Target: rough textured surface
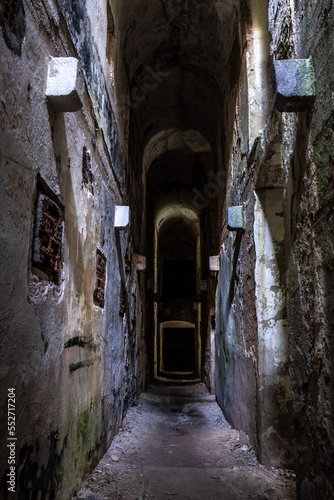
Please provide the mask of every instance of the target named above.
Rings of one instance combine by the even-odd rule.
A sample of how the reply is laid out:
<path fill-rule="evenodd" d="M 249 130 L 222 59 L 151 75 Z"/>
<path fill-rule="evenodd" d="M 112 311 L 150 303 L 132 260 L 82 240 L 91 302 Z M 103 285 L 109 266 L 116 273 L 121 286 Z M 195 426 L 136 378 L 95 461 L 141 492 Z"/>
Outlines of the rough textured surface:
<path fill-rule="evenodd" d="M 236 206 L 234 207 L 228 207 L 227 218 L 227 228 L 230 230 L 239 230 L 244 229 L 244 221 L 243 206 Z"/>
<path fill-rule="evenodd" d="M 0 286 L 2 342 L 0 369 L 2 386 L 17 388 L 17 497 L 67 499 L 107 449 L 134 397 L 155 377 L 203 380 L 216 396 L 230 424 L 247 435 L 258 459 L 267 466 L 296 468 L 297 496 L 304 500 L 333 498 L 334 454 L 334 346 L 333 150 L 334 104 L 334 10 L 332 0 L 206 0 L 25 0 L 0 2 L 0 55 L 2 72 L 0 82 L 0 234 L 2 277 Z M 312 106 L 304 111 L 281 113 L 274 109 L 270 81 L 273 65 L 282 61 L 313 60 L 316 96 Z M 81 110 L 71 113 L 55 113 L 45 95 L 49 57 L 75 57 L 80 63 L 85 84 Z M 180 371 L 165 370 L 164 329 L 176 324 L 192 332 L 170 351 L 186 351 L 187 362 Z M 244 206 L 244 226 L 237 232 L 227 231 L 227 207 Z M 61 217 L 54 208 L 39 226 L 38 192 L 59 207 Z M 129 206 L 129 224 L 121 232 L 115 228 L 115 206 Z M 1 450 L 5 450 L 7 419 L 6 393 L 1 394 Z M 1 495 L 6 489 L 7 456 L 1 453 Z M 209 257 L 218 255 L 219 271 L 211 271 Z M 146 271 L 137 271 L 138 255 L 146 257 Z"/>
<path fill-rule="evenodd" d="M 46 90 L 46 95 L 55 112 L 75 112 L 82 108 L 83 104 L 84 84 L 80 69 L 80 64 L 78 59 L 70 57 L 66 58 L 51 58 L 49 62 Z"/>
<path fill-rule="evenodd" d="M 274 102 L 274 106 L 280 111 L 290 112 L 303 111 L 307 109 L 314 102 L 315 96 L 315 79 L 313 63 L 312 59 L 292 59 L 288 60 L 282 60 L 274 61 L 272 78 L 273 82 Z"/>
<path fill-rule="evenodd" d="M 68 56 L 75 52 L 61 13 L 54 2 L 25 2 L 24 9 L 27 29 L 20 57 L 0 35 L 2 70 L 0 82 L 0 186 L 2 271 L 1 276 L 1 323 L 2 341 L 0 369 L 2 387 L 1 404 L 1 499 L 7 492 L 6 476 L 8 469 L 6 449 L 7 437 L 7 387 L 16 387 L 16 496 L 22 498 L 68 498 L 106 450 L 121 421 L 128 406 L 140 389 L 139 349 L 141 325 L 141 302 L 136 271 L 129 269 L 124 272 L 124 281 L 120 269 L 125 268 L 124 255 L 132 249 L 130 232 L 122 235 L 118 248 L 113 228 L 115 205 L 125 202 L 120 189 L 122 174 L 116 179 L 114 171 L 122 172 L 124 167 L 116 148 L 109 154 L 113 135 L 116 131 L 111 118 L 107 120 L 95 101 L 91 101 L 86 90 L 83 109 L 76 113 L 54 114 L 45 97 L 45 93 L 49 56 Z M 36 206 L 38 189 L 46 196 L 61 203 L 64 215 L 61 256 L 56 280 L 46 270 L 34 267 L 32 257 Z M 107 257 L 104 308 L 94 302 L 97 249 Z M 91 175 L 86 183 L 83 178 L 82 161 L 84 148 L 91 151 Z M 119 315 L 119 295 L 122 288 L 126 291 L 126 313 L 122 319 Z M 97 98 L 108 104 L 109 94 L 102 88 Z M 85 73 L 87 87 L 93 86 L 92 75 Z M 57 249 L 51 241 L 50 256 Z M 45 233 L 40 236 L 45 246 Z M 98 62 L 91 53 L 91 61 Z"/>
<path fill-rule="evenodd" d="M 306 1 L 297 5 L 293 14 L 293 34 L 290 38 L 296 58 L 313 57 L 316 80 L 316 97 L 313 113 L 303 113 L 283 118 L 283 151 L 285 178 L 285 199 L 286 255 L 287 315 L 289 331 L 289 354 L 295 437 L 294 442 L 296 456 L 295 463 L 297 475 L 298 495 L 305 500 L 317 497 L 332 499 L 334 494 L 333 483 L 334 444 L 333 439 L 334 426 L 333 417 L 333 317 L 332 311 L 333 287 L 332 273 L 333 259 L 333 236 L 332 232 L 333 182 L 332 154 L 333 146 L 333 74 L 329 63 L 333 49 L 334 10 L 332 2 L 325 1 L 314 3 Z M 278 27 L 284 14 L 288 19 L 290 6 L 289 2 L 281 2 L 280 9 L 271 19 L 271 30 L 277 40 Z M 276 53 L 274 44 L 271 50 Z"/>
<path fill-rule="evenodd" d="M 146 499 L 167 500 L 171 498 L 195 500 L 222 498 L 227 500 L 244 499 L 292 500 L 296 498 L 294 474 L 290 472 L 262 466 L 258 463 L 245 435 L 230 428 L 218 406 L 201 387 L 191 386 L 184 388 L 170 386 L 165 388 L 153 387 L 141 395 L 135 406 L 130 409 L 118 435 L 109 450 L 74 498 L 79 499 L 104 499 L 131 500 Z"/>

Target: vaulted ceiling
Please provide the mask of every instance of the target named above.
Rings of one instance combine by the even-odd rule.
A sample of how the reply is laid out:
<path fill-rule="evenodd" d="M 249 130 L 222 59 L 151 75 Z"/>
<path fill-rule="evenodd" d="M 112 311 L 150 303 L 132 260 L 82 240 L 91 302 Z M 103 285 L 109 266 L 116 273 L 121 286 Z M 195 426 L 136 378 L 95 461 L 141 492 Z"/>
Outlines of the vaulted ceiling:
<path fill-rule="evenodd" d="M 119 54 L 125 71 L 132 105 L 131 111 L 135 124 L 138 139 L 143 147 L 156 133 L 170 128 L 191 129 L 197 130 L 213 144 L 216 140 L 223 102 L 230 89 L 235 55 L 239 53 L 238 2 L 230 0 L 122 0 L 117 7 L 118 26 L 119 32 L 118 40 Z"/>
<path fill-rule="evenodd" d="M 172 218 L 182 206 L 194 211 L 194 189 L 202 189 L 208 181 L 208 174 L 227 167 L 222 162 L 223 152 L 228 146 L 228 135 L 224 132 L 233 128 L 235 104 L 235 86 L 240 68 L 241 38 L 239 0 L 122 0 L 122 2 L 110 0 L 115 18 L 116 32 L 116 95 L 120 101 L 125 99 L 127 108 L 128 150 L 130 170 L 135 171 L 131 180 L 132 198 L 136 196 L 134 183 L 141 182 L 143 187 L 142 202 L 153 209 L 155 216 L 167 207 Z M 164 227 L 174 228 L 173 223 Z"/>

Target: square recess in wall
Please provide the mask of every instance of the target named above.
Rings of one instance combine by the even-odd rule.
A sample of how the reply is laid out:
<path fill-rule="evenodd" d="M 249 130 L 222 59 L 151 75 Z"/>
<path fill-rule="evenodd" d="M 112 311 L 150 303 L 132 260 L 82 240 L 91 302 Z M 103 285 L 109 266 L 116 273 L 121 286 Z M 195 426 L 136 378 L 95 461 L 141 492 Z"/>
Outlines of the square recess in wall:
<path fill-rule="evenodd" d="M 99 249 L 97 250 L 96 257 L 96 283 L 94 293 L 94 303 L 103 308 L 105 303 L 105 293 L 106 271 L 106 258 Z"/>
<path fill-rule="evenodd" d="M 59 277 L 61 254 L 62 256 L 63 234 L 63 226 L 64 216 L 63 207 L 55 201 L 56 197 L 51 192 L 51 196 L 44 193 L 38 190 L 35 214 L 35 219 L 33 239 L 32 266 L 44 272 L 46 278 L 56 282 Z"/>

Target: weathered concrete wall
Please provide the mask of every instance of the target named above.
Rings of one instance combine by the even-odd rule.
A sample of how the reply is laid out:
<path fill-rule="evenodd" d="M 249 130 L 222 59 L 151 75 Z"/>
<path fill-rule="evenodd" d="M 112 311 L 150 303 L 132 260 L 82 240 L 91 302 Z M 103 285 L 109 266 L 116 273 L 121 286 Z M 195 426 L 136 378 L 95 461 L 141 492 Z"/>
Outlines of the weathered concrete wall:
<path fill-rule="evenodd" d="M 16 387 L 16 437 L 17 491 L 25 491 L 28 498 L 68 498 L 111 441 L 132 398 L 147 382 L 146 346 L 153 368 L 154 297 L 154 194 L 185 183 L 194 207 L 201 212 L 201 279 L 208 280 L 208 290 L 200 293 L 203 300 L 203 378 L 213 387 L 210 363 L 212 332 L 216 328 L 217 398 L 232 425 L 247 433 L 260 459 L 267 464 L 296 466 L 299 498 L 333 498 L 333 457 L 334 270 L 333 225 L 334 168 L 333 164 L 334 78 L 332 63 L 334 11 L 331 1 L 250 0 L 246 2 L 176 2 L 143 0 L 101 1 L 36 0 L 19 3 L 15 22 L 3 1 L 0 6 L 2 76 L 0 81 L 1 243 L 2 268 L 1 295 L 2 348 L 0 372 L 5 390 L 1 407 L 2 429 L 7 429 L 7 388 Z M 270 92 L 273 59 L 313 59 L 316 84 L 315 104 L 298 112 L 281 113 L 273 109 Z M 60 268 L 53 277 L 32 266 L 37 190 L 59 203 L 64 219 Z M 49 56 L 71 56 L 80 59 L 85 84 L 82 110 L 72 113 L 55 113 L 45 97 Z M 186 166 L 183 160 L 172 183 L 157 173 L 149 188 L 146 174 L 156 154 L 145 150 L 156 147 L 163 165 L 163 154 L 181 142 L 188 152 L 187 131 L 198 148 L 196 156 L 210 154 L 210 160 Z M 106 259 L 105 307 L 94 302 L 98 250 Z M 120 233 L 113 230 L 114 212 L 117 204 L 130 204 L 130 229 Z M 227 207 L 244 206 L 244 227 L 236 232 L 227 230 Z M 216 314 L 212 311 L 216 276 L 208 271 L 208 257 L 220 253 L 220 269 L 217 279 Z M 134 253 L 147 254 L 149 283 L 133 266 Z M 6 491 L 7 456 L 1 455 L 1 492 Z M 91 153 L 91 171 L 82 172 L 83 148 Z M 219 179 L 212 195 L 208 195 L 212 173 Z M 148 307 L 143 325 L 143 293 L 146 286 Z M 205 194 L 205 206 L 197 207 L 198 193 Z M 5 449 L 7 433 L 1 433 L 1 450 Z"/>
<path fill-rule="evenodd" d="M 255 279 L 256 293 L 256 304 L 258 324 L 258 360 L 259 402 L 261 409 L 261 417 L 259 424 L 260 457 L 265 462 L 280 465 L 291 465 L 291 456 L 293 429 L 291 418 L 291 408 L 290 379 L 288 369 L 288 338 L 286 312 L 285 286 L 283 278 L 286 274 L 284 244 L 285 233 L 283 207 L 283 190 L 279 188 L 267 188 L 258 190 L 255 204 L 254 235 L 256 251 Z"/>
<path fill-rule="evenodd" d="M 141 295 L 137 272 L 132 264 L 132 229 L 117 235 L 114 229 L 115 204 L 126 204 L 124 192 L 124 166 L 104 70 L 99 60 L 101 48 L 93 42 L 89 12 L 94 12 L 96 2 L 60 2 L 60 11 L 55 2 L 24 2 L 25 33 L 19 50 L 1 35 L 0 44 L 2 74 L 0 82 L 1 244 L 2 267 L 1 292 L 1 322 L 2 340 L 0 369 L 2 385 L 1 408 L 1 498 L 6 496 L 7 486 L 8 458 L 5 452 L 7 441 L 7 388 L 15 388 L 16 400 L 15 460 L 16 492 L 11 498 L 70 498 L 76 488 L 106 450 L 118 428 L 126 409 L 140 389 L 142 368 L 139 353 L 141 341 Z M 54 280 L 32 266 L 32 247 L 37 191 L 38 187 L 49 196 L 56 196 L 64 211 L 63 247 L 58 277 Z M 86 86 L 83 109 L 75 113 L 54 113 L 45 96 L 48 62 L 50 56 L 77 56 L 81 62 Z M 106 258 L 105 304 L 103 308 L 94 302 L 97 250 L 101 251 Z M 82 167 L 83 147 L 91 152 L 91 170 L 85 182 Z M 120 314 L 122 289 L 124 293 L 124 312 Z M 106 8 L 105 2 L 98 2 L 98 11 Z"/>
<path fill-rule="evenodd" d="M 333 173 L 333 100 L 334 78 L 332 59 L 334 44 L 334 5 L 331 1 L 306 2 L 278 2 L 270 2 L 270 30 L 272 34 L 271 52 L 277 60 L 288 57 L 313 58 L 316 81 L 316 99 L 312 110 L 293 114 L 283 114 L 283 156 L 286 181 L 285 196 L 286 242 L 288 268 L 287 281 L 287 295 L 291 386 L 295 432 L 295 462 L 299 498 L 333 498 L 334 431 L 333 414 L 333 292 Z"/>
<path fill-rule="evenodd" d="M 225 145 L 225 157 L 229 167 L 226 182 L 226 199 L 222 201 L 223 208 L 221 219 L 223 224 L 222 231 L 220 262 L 216 300 L 216 385 L 217 399 L 229 421 L 238 429 L 247 433 L 254 448 L 259 451 L 257 431 L 258 420 L 257 393 L 257 358 L 258 352 L 257 325 L 255 305 L 255 290 L 253 269 L 255 262 L 255 249 L 253 237 L 254 203 L 251 180 L 248 176 L 247 156 L 249 149 L 251 115 L 248 105 L 249 100 L 247 75 L 249 62 L 244 48 L 247 38 L 247 28 L 251 20 L 250 10 L 246 8 L 241 12 L 239 29 L 241 42 L 238 57 L 241 62 L 241 69 L 235 94 L 234 111 L 231 104 L 225 119 L 234 120 L 229 127 L 233 134 Z M 227 230 L 227 207 L 244 205 L 244 229 L 235 232 Z"/>
<path fill-rule="evenodd" d="M 263 3 L 255 1 L 241 12 L 241 26 L 244 42 L 241 54 L 242 64 L 237 90 L 236 110 L 230 154 L 224 224 L 222 230 L 221 266 L 217 292 L 216 358 L 217 362 L 216 382 L 218 399 L 228 419 L 239 429 L 246 432 L 261 461 L 274 466 L 291 466 L 292 431 L 290 381 L 288 369 L 288 335 L 286 321 L 285 288 L 283 275 L 286 276 L 284 247 L 283 180 L 280 151 L 279 120 L 275 113 L 270 120 L 271 111 L 269 89 L 270 68 L 267 11 Z M 227 208 L 242 205 L 244 213 L 244 227 L 235 232 L 226 230 Z"/>
<path fill-rule="evenodd" d="M 244 22 L 246 41 L 236 107 L 237 113 L 230 155 L 226 206 L 245 205 L 245 229 L 234 235 L 222 229 L 221 267 L 217 294 L 217 324 L 216 335 L 218 399 L 232 423 L 249 434 L 250 439 L 262 461 L 276 465 L 290 465 L 296 468 L 299 497 L 304 499 L 333 497 L 333 390 L 332 376 L 333 356 L 333 246 L 332 218 L 333 196 L 333 69 L 330 63 L 334 40 L 333 30 L 334 10 L 331 2 L 295 2 L 275 0 L 268 3 L 269 36 L 260 37 L 262 13 L 258 14 L 259 2 L 249 2 L 249 11 Z M 280 113 L 272 109 L 268 92 L 273 59 L 292 59 L 313 58 L 316 83 L 316 99 L 301 100 L 298 112 Z M 256 45 L 261 52 L 256 55 Z"/>

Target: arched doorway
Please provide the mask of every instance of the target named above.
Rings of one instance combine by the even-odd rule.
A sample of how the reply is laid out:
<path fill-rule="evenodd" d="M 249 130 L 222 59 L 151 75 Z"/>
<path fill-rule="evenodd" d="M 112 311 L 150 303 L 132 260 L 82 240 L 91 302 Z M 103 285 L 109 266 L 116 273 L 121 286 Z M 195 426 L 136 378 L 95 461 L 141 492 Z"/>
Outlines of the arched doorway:
<path fill-rule="evenodd" d="M 191 209 L 182 204 L 183 203 L 170 203 L 159 210 L 155 219 L 155 240 L 154 305 L 155 309 L 154 342 L 154 352 L 155 378 L 162 380 L 192 381 L 201 379 L 201 300 L 200 295 L 201 259 L 200 224 L 199 216 Z"/>

